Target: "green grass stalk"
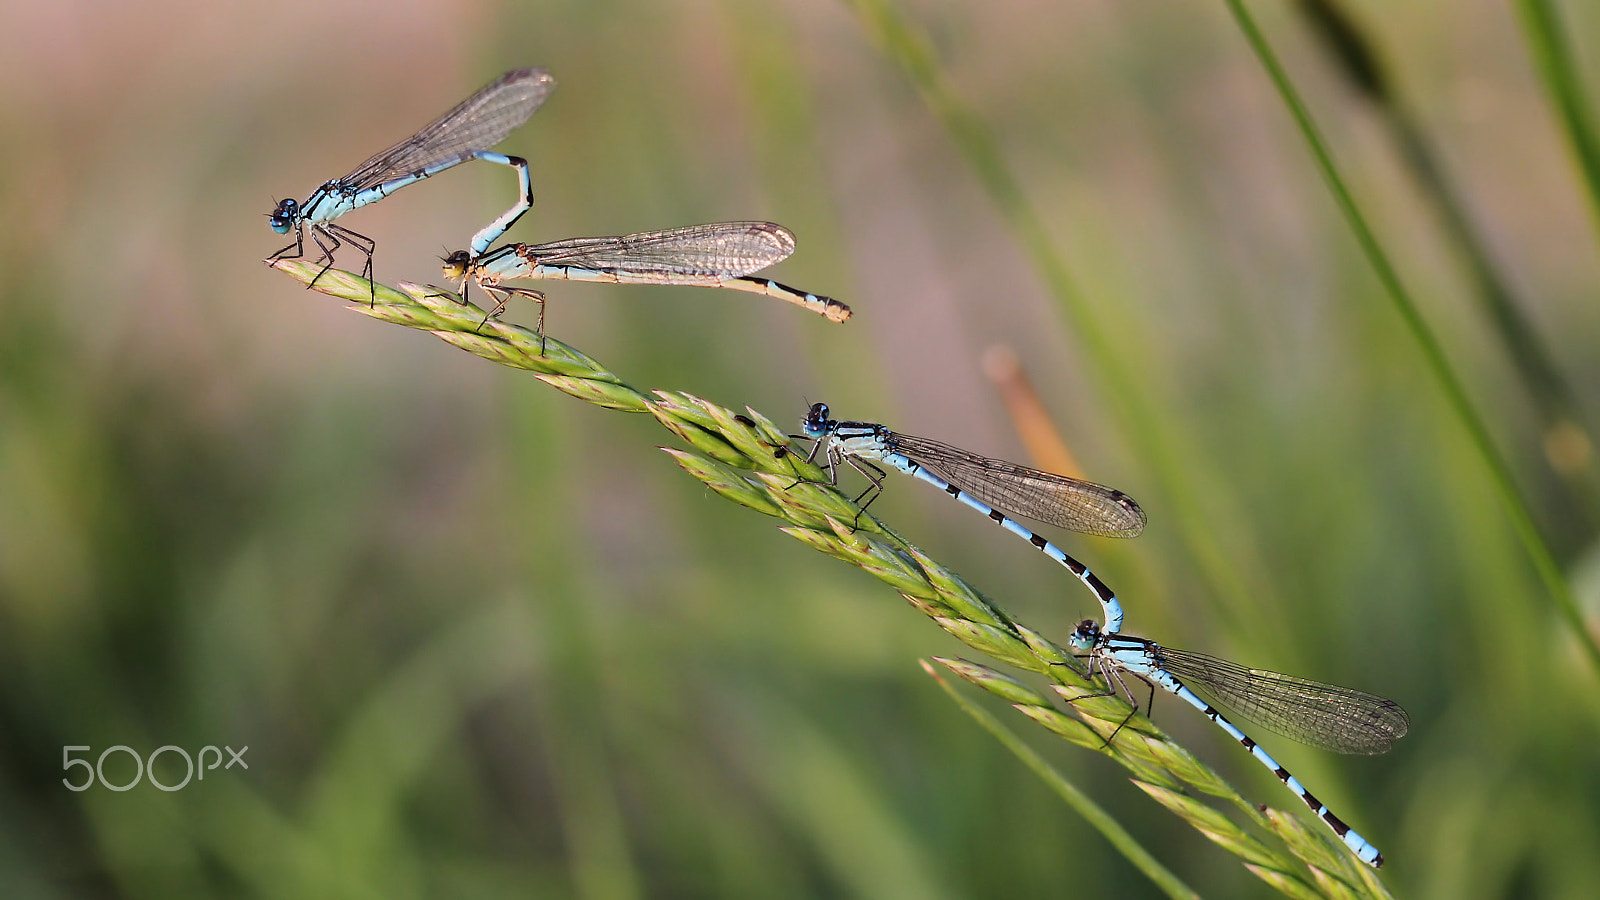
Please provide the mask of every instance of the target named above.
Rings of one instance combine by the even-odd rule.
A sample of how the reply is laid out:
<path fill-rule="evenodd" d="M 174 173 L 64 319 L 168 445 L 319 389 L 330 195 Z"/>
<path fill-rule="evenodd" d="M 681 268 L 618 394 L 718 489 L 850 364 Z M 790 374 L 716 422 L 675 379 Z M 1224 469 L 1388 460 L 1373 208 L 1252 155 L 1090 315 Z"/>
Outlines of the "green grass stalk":
<path fill-rule="evenodd" d="M 1431 205 L 1446 239 L 1454 244 L 1486 317 L 1527 390 L 1540 417 L 1547 460 L 1577 493 L 1590 528 L 1600 521 L 1600 486 L 1596 480 L 1595 436 L 1584 427 L 1576 396 L 1537 329 L 1523 311 L 1442 163 L 1426 138 L 1420 122 L 1397 93 L 1371 39 L 1335 0 L 1301 0 L 1300 6 L 1316 36 L 1325 44 L 1336 69 L 1367 103 L 1387 129 L 1418 188 L 1421 199 Z"/>
<path fill-rule="evenodd" d="M 926 660 L 922 666 L 955 703 L 1037 775 L 1064 801 L 1095 827 L 1121 853 L 1152 881 L 1157 887 L 1174 900 L 1198 899 L 1199 895 L 1164 867 L 1111 816 L 996 717 L 961 693 Z M 960 660 L 934 657 L 934 661 L 974 683 L 990 680 L 995 684 L 990 691 L 1022 706 L 1033 706 L 1041 697 L 1014 679 L 989 669 Z"/>
<path fill-rule="evenodd" d="M 1211 593 L 1235 619 L 1249 614 L 1231 600 L 1271 593 L 1249 579 L 1264 568 L 1245 558 L 1253 553 L 1238 540 L 1226 548 L 1193 486 L 1217 480 L 1194 475 L 1194 457 L 1181 449 L 1193 445 L 1169 417 L 1158 414 L 1154 400 L 1140 387 L 1145 383 L 1130 363 L 1140 355 L 1115 345 L 1092 303 L 1079 289 L 1039 213 L 1006 160 L 988 127 L 952 90 L 937 63 L 929 42 L 888 0 L 845 0 L 879 50 L 902 70 L 941 123 L 1010 228 L 1066 319 L 1069 330 L 1085 358 L 1085 367 L 1098 373 L 1111 402 L 1107 406 L 1120 419 L 1121 429 L 1157 481 L 1176 518 L 1183 523 L 1184 541 Z"/>
<path fill-rule="evenodd" d="M 1546 88 L 1555 100 L 1559 116 L 1588 190 L 1589 207 L 1596 226 L 1600 230 L 1600 140 L 1589 112 L 1593 108 L 1585 94 L 1573 55 L 1566 43 L 1555 5 L 1549 0 L 1519 0 L 1516 4 L 1530 49 Z"/>
<path fill-rule="evenodd" d="M 1536 523 L 1527 501 L 1517 486 L 1510 467 L 1496 447 L 1487 425 L 1450 363 L 1441 344 L 1400 279 L 1397 270 L 1374 233 L 1336 166 L 1326 143 L 1303 101 L 1242 0 L 1226 0 L 1228 8 L 1289 110 L 1335 200 L 1391 302 L 1416 343 L 1429 370 L 1434 374 L 1455 417 L 1461 422 L 1506 506 L 1513 529 L 1523 544 L 1560 615 L 1596 671 L 1600 675 L 1600 644 L 1586 627 L 1574 593 Z"/>
<path fill-rule="evenodd" d="M 305 285 L 348 302 L 353 312 L 427 332 L 472 354 L 509 367 L 526 370 L 558 390 L 600 407 L 649 414 L 695 450 L 663 449 L 688 473 L 720 496 L 781 521 L 780 530 L 823 553 L 856 566 L 883 581 L 944 630 L 981 654 L 1050 679 L 1052 690 L 1069 700 L 1100 691 L 1059 646 L 1011 618 L 993 601 L 901 537 L 825 482 L 825 473 L 788 448 L 788 435 L 755 409 L 738 413 L 685 393 L 634 389 L 588 356 L 552 337 L 542 340 L 526 328 L 486 318 L 484 311 L 441 289 L 403 283 L 399 291 L 335 269 L 319 275 L 320 267 L 305 260 L 279 260 L 273 265 Z M 1290 897 L 1388 897 L 1380 881 L 1326 830 L 1250 802 L 1118 697 L 1097 697 L 1067 704 L 1067 713 L 1023 682 L 972 662 L 943 662 L 948 669 L 1005 701 L 1064 740 L 1110 756 L 1132 773 L 1135 784 L 1240 859 L 1248 869 Z M 1192 895 L 1102 811 L 1085 817 L 1164 891 Z M 1278 842 L 1266 843 L 1197 797 L 1197 793 L 1222 798 Z M 1059 774 L 1046 779 L 1064 797 Z"/>

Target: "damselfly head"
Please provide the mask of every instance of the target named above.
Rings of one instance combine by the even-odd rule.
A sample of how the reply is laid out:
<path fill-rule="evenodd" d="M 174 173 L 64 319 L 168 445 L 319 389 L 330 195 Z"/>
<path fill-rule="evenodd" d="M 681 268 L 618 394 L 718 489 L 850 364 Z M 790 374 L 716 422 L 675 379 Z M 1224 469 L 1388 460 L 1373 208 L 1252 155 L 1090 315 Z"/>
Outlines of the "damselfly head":
<path fill-rule="evenodd" d="M 811 405 L 808 412 L 801 421 L 802 432 L 809 438 L 820 438 L 826 434 L 829 424 L 829 409 L 827 405 L 819 402 Z"/>
<path fill-rule="evenodd" d="M 1092 651 L 1100 636 L 1100 628 L 1098 622 L 1092 619 L 1084 619 L 1077 626 L 1068 640 L 1068 646 L 1076 653 L 1087 653 Z"/>
<path fill-rule="evenodd" d="M 445 278 L 452 280 L 459 280 L 465 277 L 471 258 L 467 250 L 457 250 L 442 259 L 442 271 Z"/>
<path fill-rule="evenodd" d="M 292 199 L 284 199 L 277 204 L 273 212 L 269 216 L 269 225 L 276 233 L 285 234 L 293 227 L 295 221 L 298 217 L 298 204 Z"/>

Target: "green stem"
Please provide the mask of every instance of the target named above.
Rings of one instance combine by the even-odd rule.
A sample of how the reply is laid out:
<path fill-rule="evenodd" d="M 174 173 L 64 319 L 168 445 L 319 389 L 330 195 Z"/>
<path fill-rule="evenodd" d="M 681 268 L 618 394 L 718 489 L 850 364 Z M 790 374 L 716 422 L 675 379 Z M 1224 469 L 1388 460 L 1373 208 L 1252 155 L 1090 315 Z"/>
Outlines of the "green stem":
<path fill-rule="evenodd" d="M 1062 775 L 1043 758 L 996 718 L 965 696 L 928 664 L 924 663 L 924 668 L 957 705 L 1041 778 L 1046 784 L 1170 898 L 1199 898 L 1198 894 L 1159 862 L 1107 812 Z"/>
<path fill-rule="evenodd" d="M 1336 167 L 1327 144 L 1274 53 L 1241 0 L 1225 0 L 1236 21 L 1288 107 L 1310 149 L 1319 170 L 1382 286 L 1419 348 L 1429 369 L 1434 373 L 1454 415 L 1460 420 L 1504 502 L 1513 526 L 1559 612 L 1600 674 L 1600 646 L 1586 627 L 1574 593 L 1534 521 L 1532 514 L 1516 484 L 1509 465 L 1495 446 L 1486 423 L 1473 404 L 1460 379 L 1451 366 L 1440 343 L 1402 283 L 1388 255 L 1383 250 Z"/>
<path fill-rule="evenodd" d="M 1573 56 L 1564 41 L 1556 10 L 1550 0 L 1517 0 L 1525 34 L 1546 87 L 1554 97 L 1568 138 L 1588 189 L 1590 212 L 1600 228 L 1600 143 L 1589 117 L 1590 106 L 1584 93 Z"/>
<path fill-rule="evenodd" d="M 1205 512 L 1193 485 L 1214 480 L 1195 476 L 1193 456 L 1181 456 L 1181 449 L 1189 445 L 1169 416 L 1158 415 L 1150 398 L 1138 388 L 1142 381 L 1129 365 L 1138 355 L 1118 349 L 1096 314 L 1094 306 L 1078 288 L 1041 217 L 980 118 L 949 89 L 925 37 L 908 24 L 888 0 L 846 0 L 884 55 L 898 63 L 965 157 L 1065 315 L 1074 338 L 1111 400 L 1108 406 L 1119 418 L 1131 444 L 1137 448 L 1184 528 L 1185 545 L 1224 613 L 1239 621 L 1248 615 L 1236 599 L 1271 593 L 1250 580 L 1249 574 L 1262 570 L 1248 561 L 1249 549 L 1238 542 L 1224 548 L 1212 523 L 1218 518 Z"/>
<path fill-rule="evenodd" d="M 1415 178 L 1422 198 L 1431 203 L 1448 240 L 1455 244 L 1488 319 L 1504 345 L 1510 361 L 1523 380 L 1541 420 L 1547 460 L 1573 490 L 1573 498 L 1591 528 L 1600 515 L 1600 485 L 1596 481 L 1594 438 L 1582 425 L 1583 417 L 1575 394 L 1535 326 L 1521 308 L 1441 160 L 1425 137 L 1422 125 L 1398 95 L 1372 41 L 1336 0 L 1300 0 L 1300 8 L 1339 70 L 1390 131 L 1401 158 Z"/>
<path fill-rule="evenodd" d="M 877 519 L 825 482 L 824 473 L 789 448 L 785 432 L 752 408 L 741 414 L 682 392 L 637 390 L 581 352 L 553 338 L 487 317 L 484 311 L 441 289 L 409 284 L 400 291 L 302 260 L 277 260 L 272 264 L 308 286 L 350 302 L 353 310 L 384 321 L 429 332 L 452 345 L 499 364 L 525 370 L 556 389 L 605 408 L 647 413 L 695 451 L 662 448 L 688 473 L 720 496 L 787 523 L 779 529 L 817 550 L 847 562 L 891 585 L 914 607 L 967 646 L 1019 669 L 1048 675 L 1076 715 L 1067 714 L 1020 681 L 978 664 L 938 660 L 953 672 L 1012 703 L 1015 708 L 1064 739 L 1115 758 L 1134 775 L 1134 783 L 1248 865 L 1253 873 L 1293 897 L 1316 896 L 1313 871 L 1330 875 L 1329 896 L 1388 896 L 1381 885 L 1327 832 L 1307 832 L 1302 824 L 1263 812 L 1142 718 L 1129 725 L 1135 711 L 1121 699 L 1094 693 L 1094 684 L 1072 666 L 1063 648 L 1015 620 L 961 578 L 897 536 Z M 1282 839 L 1281 851 L 1255 839 L 1188 790 L 1229 800 Z"/>

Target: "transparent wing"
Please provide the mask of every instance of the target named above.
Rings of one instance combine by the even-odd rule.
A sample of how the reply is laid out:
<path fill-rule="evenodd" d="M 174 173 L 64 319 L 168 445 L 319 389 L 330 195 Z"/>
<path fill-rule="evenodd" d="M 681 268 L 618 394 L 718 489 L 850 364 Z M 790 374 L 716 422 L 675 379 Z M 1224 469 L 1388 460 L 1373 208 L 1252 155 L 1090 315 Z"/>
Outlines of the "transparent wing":
<path fill-rule="evenodd" d="M 930 439 L 891 432 L 889 443 L 892 449 L 903 454 L 974 497 L 1005 513 L 1042 522 L 1081 533 L 1115 537 L 1136 537 L 1146 525 L 1146 515 L 1134 499 L 1119 490 L 1075 478 L 1040 471 L 1001 460 L 982 457 Z"/>
<path fill-rule="evenodd" d="M 354 192 L 443 163 L 465 161 L 473 152 L 489 149 L 526 121 L 543 103 L 555 84 L 554 80 L 543 68 L 526 68 L 508 72 L 405 140 L 368 159 L 341 181 Z"/>
<path fill-rule="evenodd" d="M 795 250 L 795 241 L 790 231 L 770 222 L 724 222 L 612 237 L 578 238 L 525 247 L 518 254 L 533 264 L 570 266 L 605 271 L 624 271 L 637 274 L 707 276 L 717 278 L 738 278 L 772 265 L 788 257 Z"/>
<path fill-rule="evenodd" d="M 1159 666 L 1244 718 L 1300 743 L 1340 753 L 1370 755 L 1385 753 L 1409 730 L 1409 715 L 1396 702 L 1357 690 L 1263 670 L 1251 669 L 1203 654 L 1161 647 L 1158 651 Z"/>

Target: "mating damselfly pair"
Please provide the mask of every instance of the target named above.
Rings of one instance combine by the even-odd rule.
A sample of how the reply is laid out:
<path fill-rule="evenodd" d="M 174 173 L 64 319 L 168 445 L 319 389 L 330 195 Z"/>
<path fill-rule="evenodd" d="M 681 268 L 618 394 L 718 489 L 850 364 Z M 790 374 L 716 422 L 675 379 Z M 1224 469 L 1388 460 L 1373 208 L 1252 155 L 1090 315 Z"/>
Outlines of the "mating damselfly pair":
<path fill-rule="evenodd" d="M 519 243 L 488 249 L 534 204 L 527 160 L 490 151 L 543 105 L 555 82 L 543 68 L 525 68 L 507 72 L 408 138 L 366 160 L 347 175 L 324 183 L 303 201 L 281 200 L 269 216 L 269 227 L 283 235 L 293 231 L 296 239 L 268 260 L 303 257 L 307 230 L 319 250 L 324 273 L 333 263 L 335 251 L 348 242 L 364 253 L 363 276 L 371 280 L 374 241 L 334 221 L 347 213 L 383 199 L 397 190 L 474 159 L 506 165 L 517 171 L 520 193 L 515 204 L 475 234 L 467 248 L 445 258 L 442 272 L 464 289 L 469 279 L 497 298 L 491 316 L 500 314 L 510 296 L 524 296 L 539 303 L 539 334 L 543 334 L 544 293 L 527 288 L 502 286 L 503 280 L 520 278 L 713 287 L 759 293 L 799 305 L 838 323 L 851 315 L 848 305 L 751 274 L 788 258 L 796 247 L 792 233 L 769 222 L 726 222 L 611 237 L 578 238 L 533 245 Z"/>
<path fill-rule="evenodd" d="M 881 493 L 886 465 L 933 485 L 1023 539 L 1069 570 L 1098 600 L 1104 621 L 1084 620 L 1066 642 L 1072 653 L 1086 660 L 1085 675 L 1104 682 L 1105 690 L 1068 701 L 1115 694 L 1128 699 L 1131 716 L 1150 707 L 1157 686 L 1186 700 L 1242 745 L 1312 809 L 1360 859 L 1376 867 L 1384 861 L 1377 849 L 1335 816 L 1270 756 L 1188 686 L 1194 686 L 1257 724 L 1297 741 L 1341 753 L 1382 753 L 1407 732 L 1410 720 L 1399 704 L 1364 692 L 1243 666 L 1121 634 L 1125 614 L 1117 594 L 1084 564 L 1015 520 L 1020 517 L 1091 535 L 1133 538 L 1147 525 L 1144 510 L 1121 490 L 976 455 L 933 440 L 897 433 L 875 423 L 833 420 L 825 403 L 809 407 L 799 437 L 813 442 L 807 460 L 821 460 L 833 485 L 841 462 L 857 469 L 871 484 L 856 500 L 865 507 Z M 544 334 L 545 293 L 505 282 L 522 279 L 715 287 L 773 296 L 840 323 L 851 315 L 849 307 L 831 298 L 788 287 L 754 274 L 791 256 L 795 237 L 780 225 L 761 221 L 723 222 L 641 233 L 493 246 L 532 206 L 534 195 L 527 161 L 490 150 L 531 117 L 555 86 L 543 69 L 527 68 L 506 73 L 409 138 L 368 159 L 349 174 L 322 184 L 303 201 L 281 200 L 268 219 L 274 231 L 296 235 L 273 259 L 304 256 L 307 230 L 318 249 L 324 273 L 343 244 L 352 244 L 365 255 L 364 275 L 371 279 L 374 242 L 334 221 L 411 184 L 473 159 L 503 164 L 517 171 L 519 194 L 513 205 L 473 235 L 467 247 L 444 258 L 442 272 L 462 293 L 472 283 L 495 299 L 488 316 L 499 315 L 513 296 L 539 304 L 537 333 Z M 1144 682 L 1152 692 L 1142 706 L 1128 681 Z M 1109 748 L 1126 720 L 1106 736 Z"/>

